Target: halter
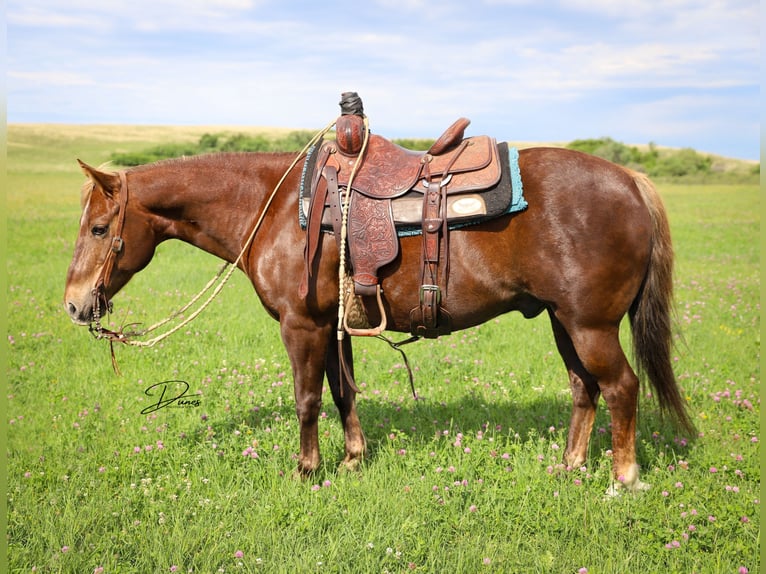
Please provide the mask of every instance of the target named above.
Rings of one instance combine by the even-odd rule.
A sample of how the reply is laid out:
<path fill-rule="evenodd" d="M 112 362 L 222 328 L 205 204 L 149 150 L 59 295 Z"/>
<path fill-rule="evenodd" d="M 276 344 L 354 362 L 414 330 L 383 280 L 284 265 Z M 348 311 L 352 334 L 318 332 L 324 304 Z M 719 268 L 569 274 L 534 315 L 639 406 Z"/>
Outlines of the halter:
<path fill-rule="evenodd" d="M 94 299 L 94 303 L 92 315 L 93 321 L 90 330 L 96 338 L 102 338 L 105 332 L 100 321 L 102 314 L 102 306 L 109 313 L 112 309 L 112 304 L 107 297 L 106 290 L 110 283 L 112 271 L 118 254 L 123 250 L 124 242 L 122 236 L 127 208 L 128 190 L 126 172 L 122 169 L 118 173 L 120 180 L 120 187 L 118 201 L 119 209 L 115 229 L 111 239 L 111 244 L 100 273 L 91 292 Z"/>

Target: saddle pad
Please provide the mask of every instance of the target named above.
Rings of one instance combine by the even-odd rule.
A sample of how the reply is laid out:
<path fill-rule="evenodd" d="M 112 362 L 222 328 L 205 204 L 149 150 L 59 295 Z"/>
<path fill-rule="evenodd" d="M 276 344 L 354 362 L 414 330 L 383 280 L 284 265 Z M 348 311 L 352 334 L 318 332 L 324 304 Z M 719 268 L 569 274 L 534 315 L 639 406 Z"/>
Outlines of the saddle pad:
<path fill-rule="evenodd" d="M 497 145 L 501 166 L 501 180 L 494 186 L 486 190 L 449 196 L 447 208 L 449 229 L 455 229 L 476 224 L 496 217 L 522 211 L 528 206 L 523 194 L 522 181 L 518 161 L 519 155 L 517 149 L 503 142 Z M 418 235 L 422 233 L 421 223 L 423 194 L 416 191 L 410 191 L 402 196 L 391 200 L 393 213 L 398 236 Z M 310 148 L 305 161 L 301 181 L 298 205 L 299 221 L 302 228 L 306 229 L 311 185 L 319 145 Z M 332 233 L 332 225 L 327 208 L 322 223 L 322 231 Z"/>

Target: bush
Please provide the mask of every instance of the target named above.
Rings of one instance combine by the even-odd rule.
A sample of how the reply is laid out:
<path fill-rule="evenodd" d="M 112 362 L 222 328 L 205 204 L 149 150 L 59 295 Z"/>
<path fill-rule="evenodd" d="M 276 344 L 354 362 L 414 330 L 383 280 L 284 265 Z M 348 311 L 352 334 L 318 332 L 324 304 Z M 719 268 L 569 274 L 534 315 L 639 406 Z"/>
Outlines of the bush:
<path fill-rule="evenodd" d="M 405 138 L 403 139 L 397 139 L 391 140 L 396 144 L 407 149 L 413 150 L 426 151 L 432 146 L 435 141 L 434 139 L 419 139 Z"/>
<path fill-rule="evenodd" d="M 640 164 L 642 161 L 642 155 L 638 148 L 628 146 L 611 138 L 606 138 L 582 140 L 576 140 L 570 143 L 567 147 L 597 156 L 607 160 L 621 165 Z"/>
<path fill-rule="evenodd" d="M 222 134 L 203 134 L 196 144 L 162 144 L 140 152 L 136 152 L 112 154 L 111 161 L 122 166 L 135 166 L 170 158 L 220 152 L 270 152 L 283 151 L 287 152 L 300 151 L 313 136 L 311 131 L 295 131 L 282 138 L 268 138 L 261 135 L 251 136 L 241 133 L 231 135 L 227 137 Z"/>
<path fill-rule="evenodd" d="M 249 136 L 242 134 L 236 134 L 226 140 L 213 151 L 228 152 L 259 152 L 272 151 L 272 142 L 263 136 Z"/>
<path fill-rule="evenodd" d="M 711 172 L 712 160 L 709 156 L 704 156 L 689 148 L 685 148 L 678 151 L 675 151 L 663 157 L 659 158 L 654 169 L 649 172 L 649 175 L 661 177 L 678 177 L 690 175 L 706 174 Z"/>
<path fill-rule="evenodd" d="M 638 147 L 626 145 L 608 138 L 574 140 L 566 148 L 582 151 L 646 173 L 653 177 L 668 178 L 697 177 L 712 174 L 713 159 L 709 156 L 700 154 L 691 148 L 676 150 L 659 151 L 654 143 L 650 143 L 647 151 L 641 151 Z"/>

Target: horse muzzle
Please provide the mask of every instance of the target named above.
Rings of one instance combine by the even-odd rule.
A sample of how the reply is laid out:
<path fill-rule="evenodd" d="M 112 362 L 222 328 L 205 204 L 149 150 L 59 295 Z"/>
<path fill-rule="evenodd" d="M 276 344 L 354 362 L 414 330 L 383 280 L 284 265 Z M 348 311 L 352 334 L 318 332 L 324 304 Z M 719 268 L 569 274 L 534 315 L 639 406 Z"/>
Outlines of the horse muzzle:
<path fill-rule="evenodd" d="M 73 323 L 82 326 L 89 326 L 93 321 L 93 307 L 92 303 L 79 304 L 71 300 L 67 300 L 65 303 L 65 307 L 68 314 Z"/>
<path fill-rule="evenodd" d="M 71 319 L 75 324 L 83 326 L 89 326 L 95 323 L 98 324 L 103 316 L 112 310 L 112 305 L 105 294 L 103 284 L 89 291 L 87 296 L 83 297 L 79 297 L 67 294 L 65 297 L 65 308 Z"/>

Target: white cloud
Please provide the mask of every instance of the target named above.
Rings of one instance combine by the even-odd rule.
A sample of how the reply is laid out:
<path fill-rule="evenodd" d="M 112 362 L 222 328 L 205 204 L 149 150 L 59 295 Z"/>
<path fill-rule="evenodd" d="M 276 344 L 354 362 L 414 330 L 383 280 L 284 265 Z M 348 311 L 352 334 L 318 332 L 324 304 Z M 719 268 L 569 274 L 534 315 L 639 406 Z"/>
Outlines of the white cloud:
<path fill-rule="evenodd" d="M 90 0 L 69 0 L 65 2 L 58 0 L 10 0 L 6 18 L 10 24 L 28 27 L 51 28 L 87 29 L 95 33 L 117 30 L 127 33 L 132 30 L 157 31 L 173 29 L 202 31 L 206 30 L 224 33 L 232 30 L 226 25 L 238 28 L 244 23 L 252 24 L 247 17 L 259 4 L 253 0 L 142 0 L 94 2 Z"/>
<path fill-rule="evenodd" d="M 90 77 L 83 74 L 59 71 L 51 71 L 29 72 L 9 71 L 8 76 L 13 80 L 17 80 L 28 85 L 33 84 L 55 87 L 68 86 L 89 86 L 96 85 L 96 82 Z"/>
<path fill-rule="evenodd" d="M 36 3 L 25 4 L 18 6 L 11 5 L 6 16 L 8 24 L 25 27 L 44 28 L 95 29 L 102 29 L 108 21 L 99 15 L 91 14 L 74 14 L 70 12 L 48 10 Z"/>

